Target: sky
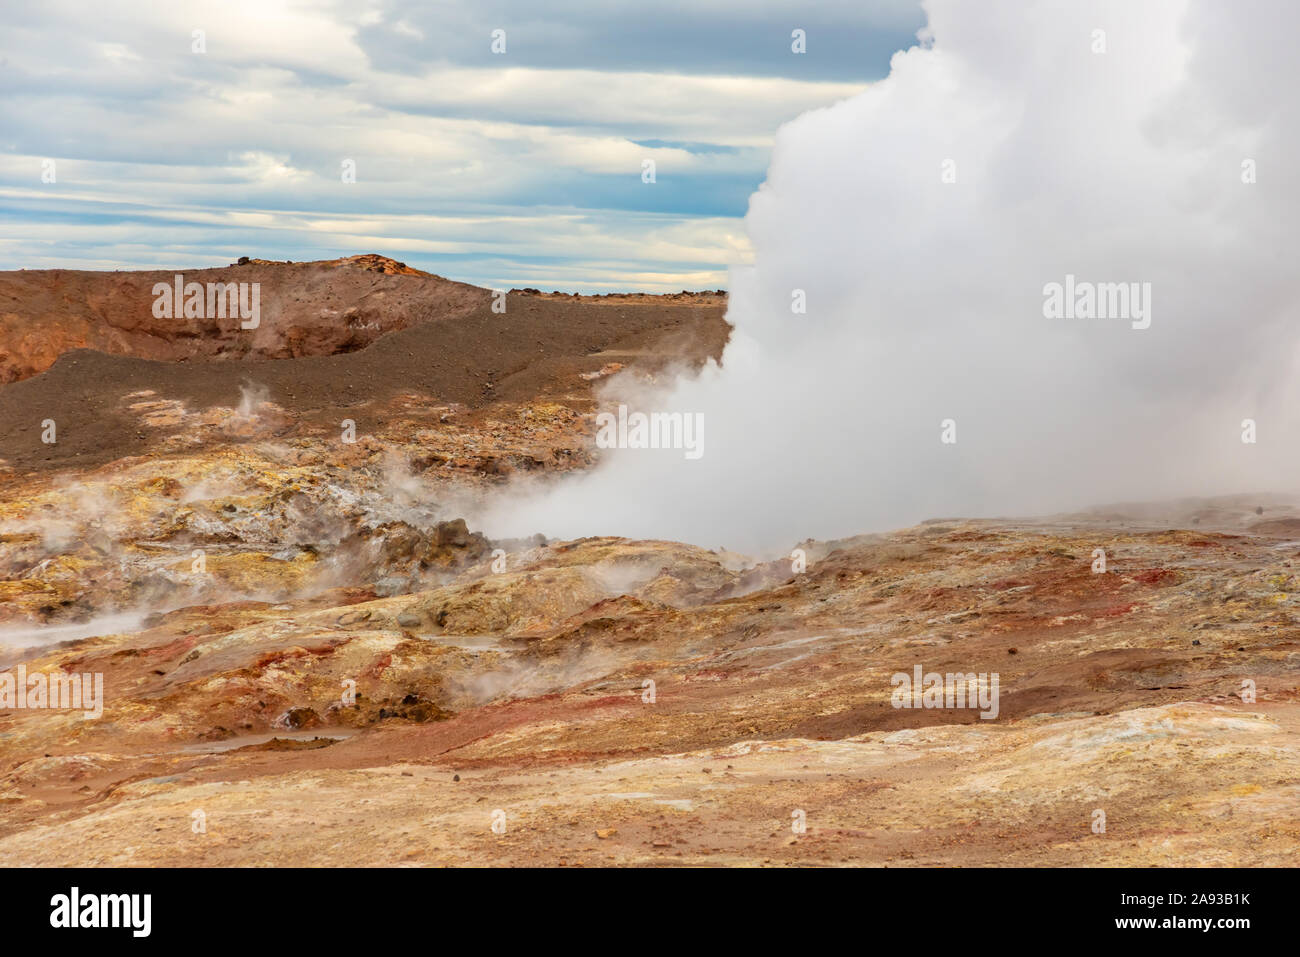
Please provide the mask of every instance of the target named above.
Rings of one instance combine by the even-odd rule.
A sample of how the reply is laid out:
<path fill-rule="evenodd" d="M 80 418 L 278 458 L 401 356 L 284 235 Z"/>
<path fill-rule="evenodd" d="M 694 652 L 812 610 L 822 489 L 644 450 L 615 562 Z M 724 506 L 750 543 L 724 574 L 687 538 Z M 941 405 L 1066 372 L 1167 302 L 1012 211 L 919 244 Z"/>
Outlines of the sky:
<path fill-rule="evenodd" d="M 509 0 L 309 0 L 101 2 L 89 18 L 80 2 L 11 5 L 0 38 L 0 268 L 138 269 L 218 266 L 243 256 L 300 261 L 376 252 L 426 270 L 491 288 L 533 287 L 586 292 L 726 288 L 729 266 L 748 264 L 753 252 L 742 219 L 766 172 L 777 128 L 807 111 L 832 106 L 888 75 L 893 54 L 914 46 L 926 18 L 916 0 L 739 3 L 695 0 L 646 3 Z M 804 31 L 806 53 L 792 52 L 794 30 Z M 654 161 L 654 183 L 645 182 L 645 161 Z"/>

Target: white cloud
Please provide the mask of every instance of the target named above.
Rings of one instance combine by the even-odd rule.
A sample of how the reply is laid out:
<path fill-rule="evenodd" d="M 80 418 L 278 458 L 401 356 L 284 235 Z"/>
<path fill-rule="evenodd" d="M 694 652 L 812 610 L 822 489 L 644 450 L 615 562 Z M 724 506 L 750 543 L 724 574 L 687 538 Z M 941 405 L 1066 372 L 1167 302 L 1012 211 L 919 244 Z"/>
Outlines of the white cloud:
<path fill-rule="evenodd" d="M 446 258 L 472 252 L 477 258 L 417 263 L 472 279 L 518 267 L 521 275 L 569 276 L 574 288 L 624 268 L 631 286 L 679 288 L 745 258 L 736 226 L 716 228 L 721 206 L 740 214 L 747 191 L 762 178 L 774 128 L 802 111 L 847 97 L 860 85 L 797 79 L 567 68 L 537 69 L 506 63 L 453 64 L 432 56 L 414 75 L 359 41 L 358 30 L 387 23 L 410 43 L 463 23 L 473 6 L 405 11 L 376 2 L 258 0 L 104 3 L 92 18 L 65 0 L 15 10 L 0 48 L 9 94 L 0 103 L 7 152 L 0 155 L 0 189 L 24 202 L 0 215 L 1 268 L 91 261 L 126 267 L 192 258 L 195 249 L 305 259 L 321 237 L 308 236 L 300 222 L 310 217 L 329 241 L 368 243 L 345 252 L 382 248 Z M 560 6 L 548 13 L 555 38 L 575 40 L 591 11 Z M 490 260 L 483 231 L 451 229 L 449 217 L 460 214 L 480 225 L 506 213 L 512 225 L 490 234 L 500 256 Z M 554 208 L 569 205 L 585 228 L 557 237 Z M 58 161 L 58 184 L 40 184 L 40 162 L 49 157 Z M 639 182 L 643 159 L 655 160 L 659 182 L 652 188 Z M 909 4 L 899 1 L 896 11 L 879 11 L 881 23 L 906 18 Z M 356 161 L 357 183 L 341 182 L 342 160 Z M 204 30 L 207 53 L 190 52 L 194 30 Z M 547 267 L 520 268 L 530 249 Z M 39 249 L 11 241 L 40 236 Z M 366 230 L 349 225 L 365 211 Z"/>

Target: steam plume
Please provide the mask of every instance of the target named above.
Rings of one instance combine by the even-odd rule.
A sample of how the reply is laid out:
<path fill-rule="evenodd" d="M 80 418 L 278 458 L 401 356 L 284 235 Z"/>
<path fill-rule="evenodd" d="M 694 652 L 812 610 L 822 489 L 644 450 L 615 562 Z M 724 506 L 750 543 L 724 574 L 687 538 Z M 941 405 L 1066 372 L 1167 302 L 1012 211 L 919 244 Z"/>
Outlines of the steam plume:
<path fill-rule="evenodd" d="M 755 246 L 755 264 L 732 273 L 729 318 L 736 330 L 720 365 L 643 401 L 643 408 L 704 412 L 708 453 L 692 462 L 677 452 L 611 449 L 596 471 L 490 517 L 489 530 L 573 535 L 602 531 L 749 549 L 898 526 L 936 515 L 1030 514 L 1109 501 L 1286 488 L 1300 463 L 1296 362 L 1300 334 L 1295 257 L 1298 62 L 1291 53 L 1300 7 L 1282 2 L 990 2 L 929 0 L 921 45 L 895 55 L 889 77 L 840 104 L 803 115 L 779 130 L 767 180 L 752 198 L 745 224 Z M 1067 282 L 1150 284 L 1149 328 L 1130 318 L 1047 318 L 1044 288 Z M 956 444 L 940 442 L 943 420 L 955 420 Z M 1257 423 L 1258 442 L 1242 442 L 1244 419 Z M 796 289 L 806 294 L 806 314 L 791 311 Z"/>

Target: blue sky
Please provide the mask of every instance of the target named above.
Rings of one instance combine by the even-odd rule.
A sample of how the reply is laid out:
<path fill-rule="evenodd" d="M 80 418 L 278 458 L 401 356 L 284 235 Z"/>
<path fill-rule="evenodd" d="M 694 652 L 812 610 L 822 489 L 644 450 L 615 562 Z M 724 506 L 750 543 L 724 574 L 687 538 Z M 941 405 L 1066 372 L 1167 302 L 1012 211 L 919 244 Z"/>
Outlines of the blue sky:
<path fill-rule="evenodd" d="M 56 1 L 9 10 L 0 43 L 0 268 L 171 268 L 225 264 L 242 255 L 299 261 L 374 251 L 477 285 L 589 291 L 725 287 L 727 266 L 746 261 L 750 250 L 741 219 L 765 172 L 776 127 L 802 112 L 835 103 L 888 73 L 891 53 L 914 45 L 925 18 L 915 0 L 738 3 L 671 0 L 653 3 L 504 0 L 382 0 L 102 2 L 87 16 L 85 4 Z M 807 53 L 791 52 L 791 32 L 805 30 Z M 505 53 L 492 53 L 492 31 L 505 30 Z M 643 161 L 655 162 L 655 183 L 642 182 Z M 356 182 L 343 182 L 343 161 L 355 163 Z M 195 30 L 202 30 L 205 52 L 193 52 Z M 42 181 L 52 160 L 54 182 Z"/>

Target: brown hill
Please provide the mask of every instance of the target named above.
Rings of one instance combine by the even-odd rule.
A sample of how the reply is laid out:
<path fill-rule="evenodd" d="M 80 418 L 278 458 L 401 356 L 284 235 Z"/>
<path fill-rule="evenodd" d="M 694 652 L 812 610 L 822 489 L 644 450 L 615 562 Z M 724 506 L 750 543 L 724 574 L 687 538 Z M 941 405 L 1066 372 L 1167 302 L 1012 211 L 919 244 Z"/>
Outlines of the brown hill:
<path fill-rule="evenodd" d="M 40 374 L 0 387 L 0 468 L 37 469 L 83 467 L 129 455 L 147 454 L 155 441 L 167 438 L 175 429 L 144 427 L 132 406 L 146 396 L 152 401 L 181 401 L 190 409 L 238 406 L 247 389 L 278 405 L 293 421 L 335 427 L 348 415 L 372 428 L 392 414 L 387 402 L 408 393 L 472 408 L 558 397 L 578 408 L 589 408 L 592 385 L 610 371 L 631 363 L 648 372 L 673 363 L 695 364 L 720 355 L 729 335 L 724 297 L 714 293 L 623 301 L 608 297 L 554 297 L 511 291 L 503 314 L 492 310 L 491 292 L 425 274 L 373 274 L 345 259 L 338 264 L 304 264 L 298 289 L 285 283 L 295 266 L 257 264 L 210 272 L 238 275 L 241 269 L 263 268 L 278 280 L 282 302 L 307 301 L 314 290 L 370 287 L 369 305 L 395 313 L 376 322 L 393 331 L 362 349 L 343 338 L 341 318 L 313 318 L 305 306 L 286 327 L 311 337 L 293 340 L 292 358 L 271 358 L 262 353 L 212 352 L 214 336 L 164 339 L 161 334 L 130 340 L 161 353 L 164 358 L 121 355 L 72 346 Z M 111 291 L 120 277 L 132 277 L 132 289 L 146 288 L 140 274 L 75 274 L 100 277 Z M 57 423 L 57 444 L 43 442 L 45 421 Z M 247 334 L 232 320 L 226 339 L 234 343 Z M 264 304 L 262 327 L 275 322 Z"/>
<path fill-rule="evenodd" d="M 55 269 L 0 272 L 0 383 L 15 382 L 46 370 L 62 354 L 81 347 L 116 355 L 169 361 L 203 359 L 261 359 L 332 355 L 364 348 L 384 334 L 426 321 L 464 316 L 490 300 L 490 291 L 420 271 L 382 256 L 364 255 L 319 262 L 285 263 L 245 259 L 227 268 L 129 272 L 98 272 Z M 173 284 L 178 273 L 188 283 L 258 283 L 260 288 L 260 325 L 244 330 L 237 314 L 221 318 L 156 317 L 154 284 Z"/>

